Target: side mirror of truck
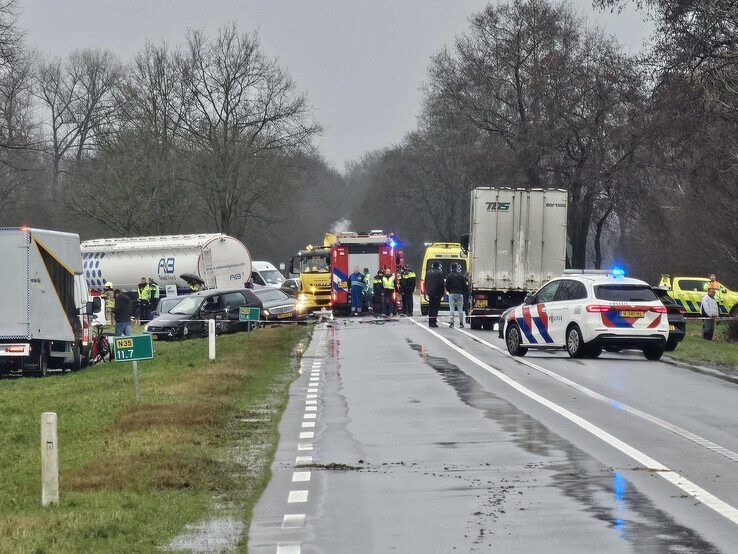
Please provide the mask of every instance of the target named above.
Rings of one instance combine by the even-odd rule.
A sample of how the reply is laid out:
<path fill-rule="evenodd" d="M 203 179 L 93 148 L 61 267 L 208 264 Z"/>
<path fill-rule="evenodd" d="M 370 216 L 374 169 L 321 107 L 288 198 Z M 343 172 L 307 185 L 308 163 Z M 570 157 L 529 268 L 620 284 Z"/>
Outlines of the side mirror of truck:
<path fill-rule="evenodd" d="M 533 295 L 529 294 L 525 296 L 524 303 L 524 304 L 529 305 L 535 304 L 534 303 L 535 299 Z"/>
<path fill-rule="evenodd" d="M 466 234 L 462 234 L 459 238 L 459 240 L 462 250 L 467 251 L 468 251 L 469 247 L 469 235 L 468 233 Z"/>
<path fill-rule="evenodd" d="M 93 312 L 96 313 L 100 312 L 102 308 L 102 302 L 100 297 L 94 297 L 92 301 L 93 307 Z"/>

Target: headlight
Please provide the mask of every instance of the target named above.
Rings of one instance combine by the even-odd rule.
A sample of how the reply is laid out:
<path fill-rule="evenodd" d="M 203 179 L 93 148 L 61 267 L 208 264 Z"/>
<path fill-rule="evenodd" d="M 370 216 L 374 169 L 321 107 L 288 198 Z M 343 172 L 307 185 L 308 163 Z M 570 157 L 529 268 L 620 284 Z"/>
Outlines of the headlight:
<path fill-rule="evenodd" d="M 144 331 L 147 332 L 148 332 L 150 323 L 147 323 L 144 327 Z"/>
<path fill-rule="evenodd" d="M 298 296 L 298 300 L 301 302 L 305 302 L 306 300 L 306 296 L 305 294 L 301 294 Z M 314 291 L 314 286 L 313 289 L 310 289 Z"/>
<path fill-rule="evenodd" d="M 263 311 L 262 309 L 262 314 L 269 317 L 270 313 L 268 309 L 264 309 Z"/>
<path fill-rule="evenodd" d="M 315 294 L 317 289 L 316 288 L 315 286 L 311 286 L 310 290 L 312 294 Z"/>

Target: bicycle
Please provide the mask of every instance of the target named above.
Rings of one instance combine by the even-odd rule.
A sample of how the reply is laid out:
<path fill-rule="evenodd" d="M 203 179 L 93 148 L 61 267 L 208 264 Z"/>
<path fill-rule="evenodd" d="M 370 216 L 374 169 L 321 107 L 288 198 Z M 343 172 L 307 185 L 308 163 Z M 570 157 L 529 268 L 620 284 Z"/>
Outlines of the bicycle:
<path fill-rule="evenodd" d="M 90 348 L 89 365 L 94 365 L 101 362 L 112 360 L 112 354 L 107 335 L 103 331 L 103 326 L 96 326 L 94 335 L 92 339 Z"/>

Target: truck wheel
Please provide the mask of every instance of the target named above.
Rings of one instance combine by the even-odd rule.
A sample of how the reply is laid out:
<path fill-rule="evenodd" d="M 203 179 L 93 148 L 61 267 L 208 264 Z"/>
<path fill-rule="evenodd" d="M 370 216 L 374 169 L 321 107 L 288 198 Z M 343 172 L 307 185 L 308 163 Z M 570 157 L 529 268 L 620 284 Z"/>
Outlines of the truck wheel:
<path fill-rule="evenodd" d="M 33 356 L 29 357 L 29 362 L 24 363 L 23 372 L 22 370 L 24 376 L 29 376 L 44 377 L 48 376 L 48 353 L 45 345 L 42 344 L 39 349 L 39 353 Z"/>
<path fill-rule="evenodd" d="M 577 325 L 573 325 L 567 330 L 566 339 L 566 348 L 571 358 L 580 358 L 584 356 L 586 347 L 580 330 Z"/>
<path fill-rule="evenodd" d="M 664 346 L 647 346 L 643 350 L 644 357 L 648 360 L 656 361 L 660 359 L 664 352 Z"/>
<path fill-rule="evenodd" d="M 82 360 L 81 350 L 78 344 L 73 344 L 72 347 L 73 361 L 71 367 L 70 366 L 71 371 L 77 371 L 81 370 L 83 365 Z"/>
<path fill-rule="evenodd" d="M 427 316 L 428 314 L 428 307 L 426 304 L 425 306 L 421 304 L 421 315 L 423 316 Z"/>
<path fill-rule="evenodd" d="M 673 341 L 669 340 L 666 344 L 664 350 L 666 352 L 670 352 L 676 350 L 678 343 L 678 341 Z"/>
<path fill-rule="evenodd" d="M 506 339 L 506 343 L 509 353 L 514 356 L 525 356 L 528 350 L 526 347 L 521 346 L 522 339 L 520 331 L 517 324 L 512 324 L 507 328 Z"/>
<path fill-rule="evenodd" d="M 481 320 L 482 319 L 471 316 L 470 319 L 470 328 L 473 330 L 478 330 L 482 329 L 482 325 Z"/>

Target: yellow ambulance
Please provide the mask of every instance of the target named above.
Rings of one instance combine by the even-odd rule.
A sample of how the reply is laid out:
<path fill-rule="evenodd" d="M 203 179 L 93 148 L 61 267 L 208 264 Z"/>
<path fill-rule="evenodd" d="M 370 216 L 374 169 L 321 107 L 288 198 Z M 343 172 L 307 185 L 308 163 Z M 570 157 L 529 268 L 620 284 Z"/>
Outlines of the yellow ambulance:
<path fill-rule="evenodd" d="M 467 273 L 467 258 L 466 253 L 462 251 L 460 243 L 456 242 L 434 242 L 425 244 L 426 248 L 422 265 L 420 269 L 420 296 L 421 314 L 424 316 L 428 314 L 429 300 L 425 292 L 425 277 L 426 273 L 432 266 L 433 262 L 440 262 L 443 274 L 446 275 L 450 273 L 452 263 L 460 264 L 462 273 Z M 441 304 L 441 309 L 448 310 L 448 298 L 445 294 Z"/>

